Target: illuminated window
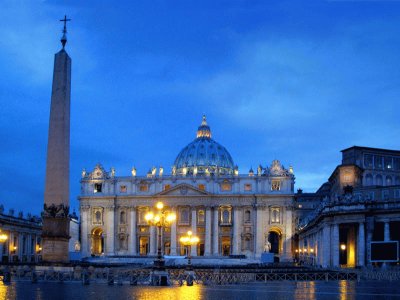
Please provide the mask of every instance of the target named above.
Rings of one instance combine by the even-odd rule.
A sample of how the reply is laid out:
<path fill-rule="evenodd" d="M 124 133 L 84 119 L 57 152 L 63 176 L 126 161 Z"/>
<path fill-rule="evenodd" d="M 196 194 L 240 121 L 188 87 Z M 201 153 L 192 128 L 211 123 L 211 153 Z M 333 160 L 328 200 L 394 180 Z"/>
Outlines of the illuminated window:
<path fill-rule="evenodd" d="M 392 157 L 384 157 L 384 168 L 388 170 L 394 169 L 393 168 Z"/>
<path fill-rule="evenodd" d="M 197 223 L 200 225 L 204 225 L 205 221 L 205 215 L 204 210 L 199 210 L 197 216 Z"/>
<path fill-rule="evenodd" d="M 231 191 L 232 187 L 230 183 L 226 182 L 225 182 L 221 184 L 221 190 L 224 191 Z"/>
<path fill-rule="evenodd" d="M 203 184 L 199 184 L 198 186 L 198 190 L 199 189 L 204 191 L 205 189 L 205 185 Z"/>
<path fill-rule="evenodd" d="M 278 208 L 271 208 L 271 223 L 279 223 L 280 221 L 280 209 Z"/>
<path fill-rule="evenodd" d="M 139 186 L 139 190 L 142 192 L 147 192 L 148 190 L 148 185 L 146 184 L 142 184 Z"/>
<path fill-rule="evenodd" d="M 343 178 L 344 182 L 350 182 L 351 180 L 351 173 L 349 171 L 345 171 Z"/>
<path fill-rule="evenodd" d="M 94 186 L 94 193 L 101 193 L 102 191 L 102 184 L 100 183 L 95 183 Z"/>
<path fill-rule="evenodd" d="M 120 188 L 120 193 L 126 193 L 127 191 L 127 186 L 125 185 L 121 185 Z"/>
<path fill-rule="evenodd" d="M 271 190 L 274 191 L 278 191 L 280 190 L 281 186 L 280 180 L 272 180 L 271 186 Z"/>
<path fill-rule="evenodd" d="M 170 184 L 166 184 L 165 183 L 164 188 L 165 191 L 170 189 L 171 187 L 171 185 Z"/>
<path fill-rule="evenodd" d="M 244 190 L 247 191 L 252 191 L 252 185 L 250 184 L 245 184 L 244 186 Z"/>

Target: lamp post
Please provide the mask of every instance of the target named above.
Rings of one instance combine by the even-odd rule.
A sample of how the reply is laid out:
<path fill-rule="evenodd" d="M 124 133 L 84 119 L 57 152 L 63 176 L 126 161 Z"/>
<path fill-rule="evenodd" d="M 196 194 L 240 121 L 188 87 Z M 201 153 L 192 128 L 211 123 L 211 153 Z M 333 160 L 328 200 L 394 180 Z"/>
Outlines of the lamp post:
<path fill-rule="evenodd" d="M 192 231 L 188 231 L 186 236 L 182 236 L 180 239 L 180 241 L 183 245 L 188 246 L 188 269 L 191 269 L 191 247 L 192 245 L 196 245 L 199 241 L 199 238 L 196 236 L 192 236 Z"/>
<path fill-rule="evenodd" d="M 145 219 L 150 226 L 157 226 L 157 233 L 158 237 L 157 241 L 158 247 L 157 254 L 157 258 L 154 262 L 154 268 L 160 271 L 164 270 L 165 262 L 163 258 L 162 247 L 162 238 L 163 228 L 171 225 L 174 220 L 176 219 L 176 215 L 172 213 L 169 213 L 164 210 L 164 205 L 161 201 L 156 204 L 156 212 L 150 212 L 145 215 Z"/>

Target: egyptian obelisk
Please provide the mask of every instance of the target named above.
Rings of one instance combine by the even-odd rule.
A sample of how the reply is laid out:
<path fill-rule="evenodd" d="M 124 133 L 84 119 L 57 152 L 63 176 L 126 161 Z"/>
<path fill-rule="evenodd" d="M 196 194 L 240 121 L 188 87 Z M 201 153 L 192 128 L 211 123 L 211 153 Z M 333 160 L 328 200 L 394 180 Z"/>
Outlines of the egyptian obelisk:
<path fill-rule="evenodd" d="M 69 194 L 70 152 L 70 103 L 71 81 L 71 59 L 65 50 L 65 46 L 67 41 L 66 34 L 66 22 L 70 20 L 65 16 L 63 20 L 59 20 L 64 22 L 63 35 L 61 39 L 62 48 L 59 52 L 55 54 L 51 101 L 48 139 L 47 156 L 45 189 L 44 200 L 42 243 L 42 260 L 48 262 L 69 262 L 69 256 L 68 247 L 69 237 Z"/>

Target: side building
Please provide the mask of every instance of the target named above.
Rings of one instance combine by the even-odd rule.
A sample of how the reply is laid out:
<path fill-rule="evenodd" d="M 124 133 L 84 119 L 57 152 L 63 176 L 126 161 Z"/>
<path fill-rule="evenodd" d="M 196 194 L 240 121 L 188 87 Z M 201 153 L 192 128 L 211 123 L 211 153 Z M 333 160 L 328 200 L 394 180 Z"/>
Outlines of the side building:
<path fill-rule="evenodd" d="M 0 260 L 2 263 L 25 262 L 37 262 L 41 260 L 41 254 L 42 250 L 41 243 L 42 222 L 41 218 L 28 214 L 25 216 L 20 211 L 16 217 L 15 212 L 12 208 L 5 214 L 3 205 L 0 205 L 0 235 L 3 237 L 0 240 Z"/>
<path fill-rule="evenodd" d="M 299 218 L 297 254 L 300 261 L 325 267 L 361 267 L 370 265 L 399 264 L 400 222 L 400 151 L 355 146 L 342 151 L 342 163 L 334 170 L 327 183 L 323 184 L 325 192 L 321 194 L 316 193 L 312 198 L 314 202 L 319 203 L 312 212 L 304 213 L 299 205 L 303 205 L 299 196 L 300 202 L 296 202 Z"/>
<path fill-rule="evenodd" d="M 239 255 L 250 259 L 259 258 L 264 251 L 271 251 L 283 261 L 292 260 L 292 241 L 294 230 L 293 214 L 294 176 L 292 168 L 285 169 L 277 159 L 266 167 L 259 166 L 255 172 L 251 169 L 248 174 L 240 174 L 229 152 L 212 138 L 210 129 L 204 116 L 195 140 L 182 149 L 175 161 L 170 175 L 166 175 L 163 168 L 153 168 L 144 176 L 137 176 L 135 167 L 131 172 L 131 176 L 116 176 L 114 169 L 107 173 L 99 163 L 92 172 L 82 171 L 80 205 L 81 227 L 81 249 L 83 257 L 98 256 L 144 257 L 155 255 L 157 250 L 156 233 L 155 228 L 148 225 L 144 216 L 161 200 L 169 211 L 176 213 L 177 220 L 165 231 L 163 249 L 166 254 L 175 255 L 185 255 L 185 247 L 178 241 L 190 230 L 201 239 L 197 245 L 192 247 L 192 255 L 202 257 L 226 257 Z"/>

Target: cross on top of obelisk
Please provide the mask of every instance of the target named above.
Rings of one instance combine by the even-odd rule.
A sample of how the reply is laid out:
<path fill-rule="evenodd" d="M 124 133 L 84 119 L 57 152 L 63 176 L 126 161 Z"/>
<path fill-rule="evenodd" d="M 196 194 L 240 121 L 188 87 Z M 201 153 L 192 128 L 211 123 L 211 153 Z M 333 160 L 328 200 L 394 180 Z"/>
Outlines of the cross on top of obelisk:
<path fill-rule="evenodd" d="M 66 23 L 67 21 L 71 21 L 71 19 L 67 19 L 66 15 L 63 17 L 65 18 L 58 21 L 64 22 L 63 33 L 63 37 L 62 35 L 61 42 L 64 50 L 65 45 L 67 41 L 66 32 L 67 34 Z"/>

